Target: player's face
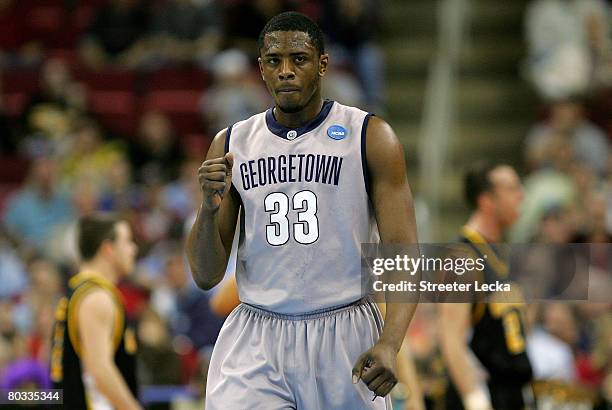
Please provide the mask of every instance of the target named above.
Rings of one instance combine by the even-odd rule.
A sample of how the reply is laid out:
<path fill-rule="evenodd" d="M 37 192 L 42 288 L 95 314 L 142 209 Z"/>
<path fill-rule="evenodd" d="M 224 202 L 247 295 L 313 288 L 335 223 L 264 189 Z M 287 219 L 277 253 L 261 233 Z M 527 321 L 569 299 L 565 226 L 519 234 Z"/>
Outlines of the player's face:
<path fill-rule="evenodd" d="M 518 218 L 520 213 L 520 209 L 524 196 L 522 185 L 519 177 L 511 166 L 501 166 L 496 168 L 492 171 L 490 176 L 493 187 L 493 196 L 497 217 L 501 225 L 506 228 L 514 224 Z"/>
<path fill-rule="evenodd" d="M 116 237 L 114 242 L 113 240 L 113 250 L 115 267 L 121 276 L 127 276 L 134 270 L 135 260 L 137 253 L 137 246 L 133 240 L 131 228 L 128 223 L 124 221 L 121 221 L 116 224 Z"/>
<path fill-rule="evenodd" d="M 264 45 L 260 52 L 259 64 L 262 77 L 278 108 L 286 113 L 296 113 L 301 111 L 312 101 L 319 91 L 320 87 L 320 79 L 326 72 L 328 58 L 326 54 L 320 55 L 307 33 L 296 31 L 277 31 L 266 34 L 264 38 Z"/>

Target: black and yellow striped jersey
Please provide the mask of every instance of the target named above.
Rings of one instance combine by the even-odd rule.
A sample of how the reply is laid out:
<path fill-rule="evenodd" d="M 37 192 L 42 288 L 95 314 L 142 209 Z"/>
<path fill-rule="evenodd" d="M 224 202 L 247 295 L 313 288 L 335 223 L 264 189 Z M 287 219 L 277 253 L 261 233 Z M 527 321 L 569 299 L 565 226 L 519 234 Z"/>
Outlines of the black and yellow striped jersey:
<path fill-rule="evenodd" d="M 519 302 L 519 297 L 515 294 L 509 302 L 507 295 L 486 294 L 477 296 L 472 306 L 472 337 L 470 343 L 470 348 L 489 373 L 488 384 L 494 409 L 523 408 L 521 389 L 532 380 L 532 368 L 526 351 L 525 304 Z M 482 280 L 486 283 L 497 281 L 510 281 L 509 272 L 507 248 L 490 244 L 476 231 L 465 226 L 461 230 L 459 241 L 468 245 L 475 254 L 486 261 Z M 517 286 L 513 286 L 519 291 Z"/>
<path fill-rule="evenodd" d="M 136 377 L 136 363 L 135 356 L 137 345 L 133 327 L 126 325 L 124 305 L 120 294 L 115 286 L 111 282 L 97 276 L 88 275 L 87 272 L 82 272 L 70 279 L 67 295 L 60 300 L 56 309 L 54 326 L 52 335 L 51 370 L 51 378 L 54 389 L 63 389 L 63 409 L 95 409 L 95 398 L 100 396 L 99 392 L 91 391 L 95 388 L 84 379 L 88 376 L 83 372 L 81 357 L 81 343 L 77 323 L 79 305 L 87 294 L 96 289 L 104 289 L 110 293 L 117 306 L 115 324 L 113 333 L 114 361 L 123 378 L 134 396 L 138 398 L 138 387 Z"/>

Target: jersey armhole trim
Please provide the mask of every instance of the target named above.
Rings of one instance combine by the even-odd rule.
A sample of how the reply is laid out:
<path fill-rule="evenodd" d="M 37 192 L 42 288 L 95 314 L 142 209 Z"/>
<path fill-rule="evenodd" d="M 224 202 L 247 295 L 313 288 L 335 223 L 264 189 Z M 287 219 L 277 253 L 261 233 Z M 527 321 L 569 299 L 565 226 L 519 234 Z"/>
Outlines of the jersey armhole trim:
<path fill-rule="evenodd" d="M 226 137 L 224 147 L 224 153 L 226 154 L 229 152 L 230 140 L 231 133 L 233 125 L 232 123 L 227 129 L 226 133 Z"/>
<path fill-rule="evenodd" d="M 367 151 L 366 147 L 367 133 L 367 129 L 370 118 L 376 114 L 367 113 L 363 121 L 361 132 L 361 156 L 362 168 L 364 180 L 364 184 L 366 189 L 366 193 L 370 196 L 370 192 L 369 173 L 367 163 Z"/>

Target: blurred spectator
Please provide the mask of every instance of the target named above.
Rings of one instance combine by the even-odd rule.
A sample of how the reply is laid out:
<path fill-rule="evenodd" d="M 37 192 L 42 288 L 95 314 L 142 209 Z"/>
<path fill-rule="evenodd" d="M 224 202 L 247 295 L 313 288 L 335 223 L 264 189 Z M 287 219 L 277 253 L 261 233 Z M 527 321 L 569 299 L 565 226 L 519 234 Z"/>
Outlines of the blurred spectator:
<path fill-rule="evenodd" d="M 33 260 L 29 267 L 31 287 L 24 293 L 15 307 L 14 316 L 14 321 L 17 327 L 26 336 L 28 354 L 42 363 L 48 363 L 49 359 L 51 335 L 55 307 L 61 295 L 62 288 L 60 274 L 55 265 L 50 261 L 43 259 Z"/>
<path fill-rule="evenodd" d="M 40 134 L 44 137 L 63 138 L 70 130 L 71 124 L 74 118 L 74 114 L 70 110 L 66 100 L 66 92 L 72 82 L 72 78 L 68 67 L 65 62 L 58 59 L 50 59 L 45 62 L 40 72 L 40 91 L 32 96 L 25 109 L 22 118 L 23 126 L 28 134 Z"/>
<path fill-rule="evenodd" d="M 206 354 L 211 351 L 223 323 L 223 319 L 213 314 L 210 309 L 208 294 L 196 287 L 187 268 L 183 250 L 179 247 L 169 254 L 166 263 L 165 274 L 166 280 L 175 297 L 176 310 L 170 318 L 170 324 L 174 334 L 186 336 L 194 348 L 200 352 L 203 348 Z"/>
<path fill-rule="evenodd" d="M 17 333 L 13 333 L 4 336 L 12 347 L 12 353 L 11 355 L 14 359 L 5 367 L 0 383 L 0 387 L 7 390 L 28 389 L 34 390 L 49 389 L 51 385 L 47 366 L 32 358 L 27 356 L 26 341 L 24 336 Z"/>
<path fill-rule="evenodd" d="M 35 38 L 33 33 L 29 26 L 27 10 L 22 7 L 22 1 L 12 0 L 0 0 L 0 66 L 23 65 L 31 65 L 41 60 L 43 52 L 40 40 Z"/>
<path fill-rule="evenodd" d="M 216 1 L 212 0 L 170 0 L 162 4 L 154 13 L 151 24 L 151 32 L 148 45 L 153 54 L 163 62 L 178 63 L 196 61 L 205 65 L 218 49 L 221 39 L 221 11 Z"/>
<path fill-rule="evenodd" d="M 554 380 L 570 382 L 576 380 L 576 371 L 574 361 L 574 356 L 572 350 L 572 346 L 554 334 L 555 329 L 547 329 L 547 324 L 549 325 L 555 310 L 559 310 L 558 305 L 544 304 L 540 306 L 536 305 L 530 306 L 529 311 L 530 320 L 532 329 L 529 331 L 527 339 L 527 351 L 533 367 L 534 375 L 534 379 L 539 380 Z M 541 325 L 536 322 L 538 310 L 544 311 L 543 316 L 548 319 Z M 563 309 L 565 313 L 567 317 L 567 309 Z"/>
<path fill-rule="evenodd" d="M 342 104 L 359 107 L 363 107 L 366 102 L 361 86 L 352 73 L 341 68 L 335 59 L 330 59 L 330 66 L 326 74 L 322 80 L 323 95 L 327 98 L 338 102 Z"/>
<path fill-rule="evenodd" d="M 132 163 L 122 156 L 114 164 L 107 175 L 107 184 L 101 191 L 101 196 L 99 204 L 99 208 L 104 211 L 113 211 L 127 216 L 133 213 L 142 212 L 144 205 L 144 199 L 141 187 L 133 182 L 132 173 Z M 127 218 L 132 222 L 132 218 Z"/>
<path fill-rule="evenodd" d="M 165 208 L 180 220 L 184 220 L 191 215 L 194 209 L 198 209 L 201 202 L 201 189 L 197 179 L 193 176 L 197 176 L 201 162 L 192 160 L 190 161 L 185 161 L 181 166 L 180 178 L 166 185 L 163 190 Z"/>
<path fill-rule="evenodd" d="M 73 215 L 73 210 L 68 194 L 58 186 L 57 164 L 52 158 L 40 157 L 32 161 L 28 182 L 9 200 L 4 217 L 4 222 L 9 233 L 20 240 L 22 244 L 40 251 L 56 226 L 70 219 Z"/>
<path fill-rule="evenodd" d="M 526 12 L 526 34 L 529 51 L 529 62 L 530 75 L 540 93 L 547 98 L 562 98 L 572 94 L 585 92 L 590 87 L 612 80 L 612 63 L 609 36 L 609 8 L 602 0 L 534 0 Z"/>
<path fill-rule="evenodd" d="M 549 209 L 545 210 L 538 228 L 537 235 L 534 242 L 539 243 L 562 244 L 569 243 L 574 233 L 573 227 L 569 217 L 569 211 L 560 207 L 552 205 Z"/>
<path fill-rule="evenodd" d="M 270 18 L 279 13 L 286 10 L 288 5 L 286 0 L 236 0 L 225 2 L 225 10 L 224 14 L 225 26 L 225 48 L 236 48 L 241 50 L 254 59 L 259 56 L 259 51 L 257 48 L 257 40 L 260 32 Z"/>
<path fill-rule="evenodd" d="M 526 140 L 526 155 L 530 168 L 535 169 L 547 166 L 566 166 L 576 162 L 591 167 L 598 175 L 603 176 L 607 174 L 610 151 L 609 143 L 604 132 L 585 118 L 583 105 L 578 99 L 565 99 L 554 102 L 551 106 L 549 120 L 545 122 L 535 125 L 529 133 Z"/>
<path fill-rule="evenodd" d="M 138 326 L 138 339 L 140 343 L 138 356 L 139 362 L 139 381 L 144 385 L 173 385 L 180 384 L 181 380 L 181 366 L 179 358 L 172 348 L 169 331 L 166 324 L 157 312 L 149 308 L 144 311 L 140 319 Z"/>
<path fill-rule="evenodd" d="M 525 198 L 521 208 L 521 215 L 511 230 L 510 235 L 512 242 L 521 242 L 526 243 L 537 235 L 539 224 L 542 218 L 548 210 L 555 209 L 571 209 L 578 197 L 574 183 L 570 176 L 553 168 L 545 168 L 528 176 L 525 180 L 524 186 Z"/>
<path fill-rule="evenodd" d="M 97 11 L 92 24 L 81 43 L 80 50 L 81 58 L 89 65 L 95 68 L 111 63 L 117 63 L 124 66 L 135 67 L 139 65 L 146 56 L 146 47 L 143 40 L 147 27 L 147 12 L 140 0 L 111 0 L 103 7 Z"/>
<path fill-rule="evenodd" d="M 383 7 L 383 2 L 376 0 L 331 0 L 325 2 L 322 26 L 323 30 L 329 37 L 330 46 L 335 47 L 331 53 L 333 58 L 339 60 L 343 65 L 355 70 L 364 92 L 366 103 L 368 110 L 379 113 L 384 109 L 384 56 L 380 48 L 375 42 L 375 37 L 381 26 Z"/>
<path fill-rule="evenodd" d="M 63 182 L 70 184 L 75 182 L 78 179 L 87 179 L 92 183 L 96 184 L 105 189 L 110 185 L 107 176 L 115 166 L 123 158 L 123 148 L 121 142 L 117 140 L 113 141 L 105 141 L 99 126 L 93 119 L 81 118 L 75 125 L 71 143 L 61 161 L 61 169 Z"/>
<path fill-rule="evenodd" d="M 77 246 L 77 231 L 79 218 L 90 214 L 98 209 L 100 202 L 101 190 L 98 184 L 86 178 L 80 178 L 73 186 L 71 193 L 72 204 L 74 209 L 74 217 L 60 224 L 55 227 L 45 248 L 45 255 L 59 265 L 73 271 L 78 268 L 79 256 Z"/>
<path fill-rule="evenodd" d="M 143 240 L 152 245 L 159 241 L 163 241 L 177 237 L 178 227 L 176 216 L 171 213 L 166 207 L 164 191 L 165 186 L 161 184 L 147 185 L 144 192 L 146 205 L 146 209 L 139 215 L 140 227 Z"/>
<path fill-rule="evenodd" d="M 17 145 L 16 134 L 14 125 L 6 113 L 5 100 L 3 89 L 3 79 L 1 74 L 0 77 L 0 134 L 3 138 L 0 138 L 0 155 L 5 154 L 15 154 Z"/>
<path fill-rule="evenodd" d="M 138 139 L 130 145 L 129 154 L 130 161 L 135 170 L 135 182 L 148 184 L 159 183 L 165 183 L 178 177 L 179 167 L 184 157 L 180 147 L 179 142 L 169 119 L 165 114 L 154 111 L 144 113 L 140 120 Z"/>
<path fill-rule="evenodd" d="M 0 299 L 8 298 L 16 296 L 22 293 L 26 288 L 28 284 L 25 267 L 20 257 L 6 236 L 2 229 L 0 229 L 0 282 L 3 286 L 0 286 Z"/>
<path fill-rule="evenodd" d="M 268 100 L 260 80 L 252 75 L 248 58 L 243 52 L 236 50 L 228 50 L 217 55 L 212 63 L 211 68 L 215 83 L 205 92 L 201 102 L 201 109 L 212 134 L 241 120 L 264 110 L 268 104 Z"/>

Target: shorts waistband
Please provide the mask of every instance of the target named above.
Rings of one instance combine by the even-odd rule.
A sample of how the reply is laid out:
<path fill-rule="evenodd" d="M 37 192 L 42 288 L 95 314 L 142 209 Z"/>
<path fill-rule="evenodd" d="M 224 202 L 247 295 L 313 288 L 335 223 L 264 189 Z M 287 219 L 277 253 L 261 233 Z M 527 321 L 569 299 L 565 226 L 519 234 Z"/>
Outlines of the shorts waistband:
<path fill-rule="evenodd" d="M 344 305 L 334 306 L 301 314 L 291 315 L 293 314 L 284 314 L 266 310 L 243 302 L 240 307 L 247 310 L 261 315 L 267 317 L 288 320 L 304 320 L 315 319 L 332 316 L 355 307 L 368 304 L 372 301 L 368 298 L 365 297 L 355 301 Z"/>

